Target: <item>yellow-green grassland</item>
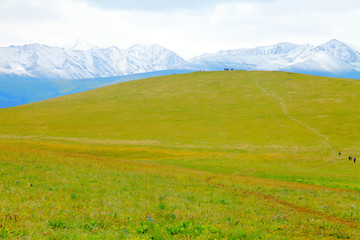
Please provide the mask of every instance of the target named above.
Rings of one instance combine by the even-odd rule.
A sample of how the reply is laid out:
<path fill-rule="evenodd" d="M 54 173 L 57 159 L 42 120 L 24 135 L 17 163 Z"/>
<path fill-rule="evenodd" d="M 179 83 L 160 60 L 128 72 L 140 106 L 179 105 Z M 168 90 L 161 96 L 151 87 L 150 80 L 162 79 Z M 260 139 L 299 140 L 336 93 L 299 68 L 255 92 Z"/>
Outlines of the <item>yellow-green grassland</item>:
<path fill-rule="evenodd" d="M 360 239 L 360 164 L 348 160 L 349 156 L 360 156 L 360 80 L 318 77 L 284 72 L 231 71 L 227 72 L 200 72 L 151 78 L 118 84 L 90 91 L 6 109 L 0 109 L 0 238 L 11 239 Z"/>

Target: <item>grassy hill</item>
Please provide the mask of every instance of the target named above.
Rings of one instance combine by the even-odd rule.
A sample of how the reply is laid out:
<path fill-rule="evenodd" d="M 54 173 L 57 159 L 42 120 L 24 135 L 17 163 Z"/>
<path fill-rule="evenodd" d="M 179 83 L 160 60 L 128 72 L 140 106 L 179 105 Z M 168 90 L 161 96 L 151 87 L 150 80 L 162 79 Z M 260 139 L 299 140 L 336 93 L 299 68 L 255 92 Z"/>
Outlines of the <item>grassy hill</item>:
<path fill-rule="evenodd" d="M 0 109 L 0 233 L 0 237 L 87 239 L 129 238 L 150 239 L 222 239 L 283 239 L 356 238 L 359 232 L 360 212 L 360 167 L 346 158 L 360 153 L 360 80 L 326 78 L 283 72 L 255 72 L 233 71 L 229 72 L 207 72 L 159 77 L 118 84 L 90 91 L 7 109 Z"/>

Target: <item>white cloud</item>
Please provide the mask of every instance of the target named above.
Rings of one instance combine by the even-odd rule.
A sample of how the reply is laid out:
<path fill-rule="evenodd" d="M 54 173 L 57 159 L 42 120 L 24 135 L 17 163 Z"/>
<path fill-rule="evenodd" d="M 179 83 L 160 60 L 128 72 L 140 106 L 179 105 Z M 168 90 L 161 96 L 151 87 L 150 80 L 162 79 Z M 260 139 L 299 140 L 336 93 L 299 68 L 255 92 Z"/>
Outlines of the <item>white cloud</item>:
<path fill-rule="evenodd" d="M 228 3 L 245 2 L 272 2 L 276 0 L 183 0 L 179 1 L 159 0 L 151 0 L 153 1 L 145 0 L 91 0 L 75 0 L 78 1 L 85 2 L 91 5 L 102 8 L 107 9 L 133 10 L 140 10 L 160 12 L 163 11 L 170 11 L 182 9 L 182 10 L 186 9 L 191 10 L 206 9 L 211 8 L 218 4 Z"/>
<path fill-rule="evenodd" d="M 7 22 L 23 24 L 24 23 L 30 23 L 46 21 L 56 19 L 61 19 L 63 13 L 59 9 L 63 8 L 60 1 L 56 1 L 52 2 L 53 1 L 25 0 L 0 0 L 0 19 L 2 23 Z"/>
<path fill-rule="evenodd" d="M 334 38 L 348 42 L 360 47 L 360 34 L 357 30 L 357 24 L 360 20 L 360 0 L 319 0 L 315 1 L 311 0 L 237 1 L 178 1 L 178 5 L 171 7 L 164 0 L 152 1 L 154 7 L 147 7 L 145 0 L 131 1 L 98 1 L 97 5 L 89 3 L 93 0 L 0 0 L 0 30 L 2 34 L 0 40 L 0 45 L 20 44 L 36 42 L 52 45 L 70 45 L 75 39 L 80 38 L 103 47 L 114 45 L 124 48 L 136 43 L 159 43 L 187 58 L 206 52 L 214 52 L 220 50 L 271 44 L 283 41 L 318 44 Z M 155 6 L 162 4 L 156 11 Z"/>

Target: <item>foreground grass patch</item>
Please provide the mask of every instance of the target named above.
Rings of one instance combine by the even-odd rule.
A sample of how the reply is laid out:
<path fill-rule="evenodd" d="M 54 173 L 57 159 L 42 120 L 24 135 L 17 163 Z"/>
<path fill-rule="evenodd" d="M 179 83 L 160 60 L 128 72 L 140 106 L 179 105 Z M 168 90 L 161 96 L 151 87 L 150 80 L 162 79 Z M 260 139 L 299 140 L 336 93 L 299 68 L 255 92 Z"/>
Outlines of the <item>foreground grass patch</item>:
<path fill-rule="evenodd" d="M 0 210 L 1 236 L 7 238 L 13 237 L 86 239 L 91 238 L 110 239 L 126 238 L 155 239 L 183 238 L 216 239 L 272 239 L 276 237 L 281 239 L 296 238 L 311 234 L 314 239 L 336 236 L 343 238 L 354 237 L 358 232 L 356 223 L 360 220 L 359 194 L 355 192 L 343 192 L 320 187 L 248 177 L 233 176 L 166 166 L 125 161 L 98 160 L 87 157 L 65 157 L 60 154 L 20 154 L 12 151 L 0 150 L 1 205 Z M 112 162 L 110 167 L 105 161 Z"/>

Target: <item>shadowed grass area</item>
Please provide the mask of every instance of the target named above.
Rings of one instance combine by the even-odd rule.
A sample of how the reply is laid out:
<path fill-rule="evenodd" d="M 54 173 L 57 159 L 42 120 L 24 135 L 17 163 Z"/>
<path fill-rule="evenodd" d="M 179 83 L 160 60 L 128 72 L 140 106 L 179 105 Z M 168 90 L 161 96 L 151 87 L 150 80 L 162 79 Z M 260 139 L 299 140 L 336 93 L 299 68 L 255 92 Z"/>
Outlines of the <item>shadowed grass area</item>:
<path fill-rule="evenodd" d="M 276 239 L 357 238 L 360 218 L 360 169 L 358 165 L 348 161 L 347 156 L 356 156 L 360 151 L 360 97 L 360 82 L 356 80 L 326 78 L 282 72 L 208 72 L 160 77 L 128 82 L 90 91 L 8 109 L 0 109 L 0 238 L 110 239 L 128 238 L 137 239 Z"/>

